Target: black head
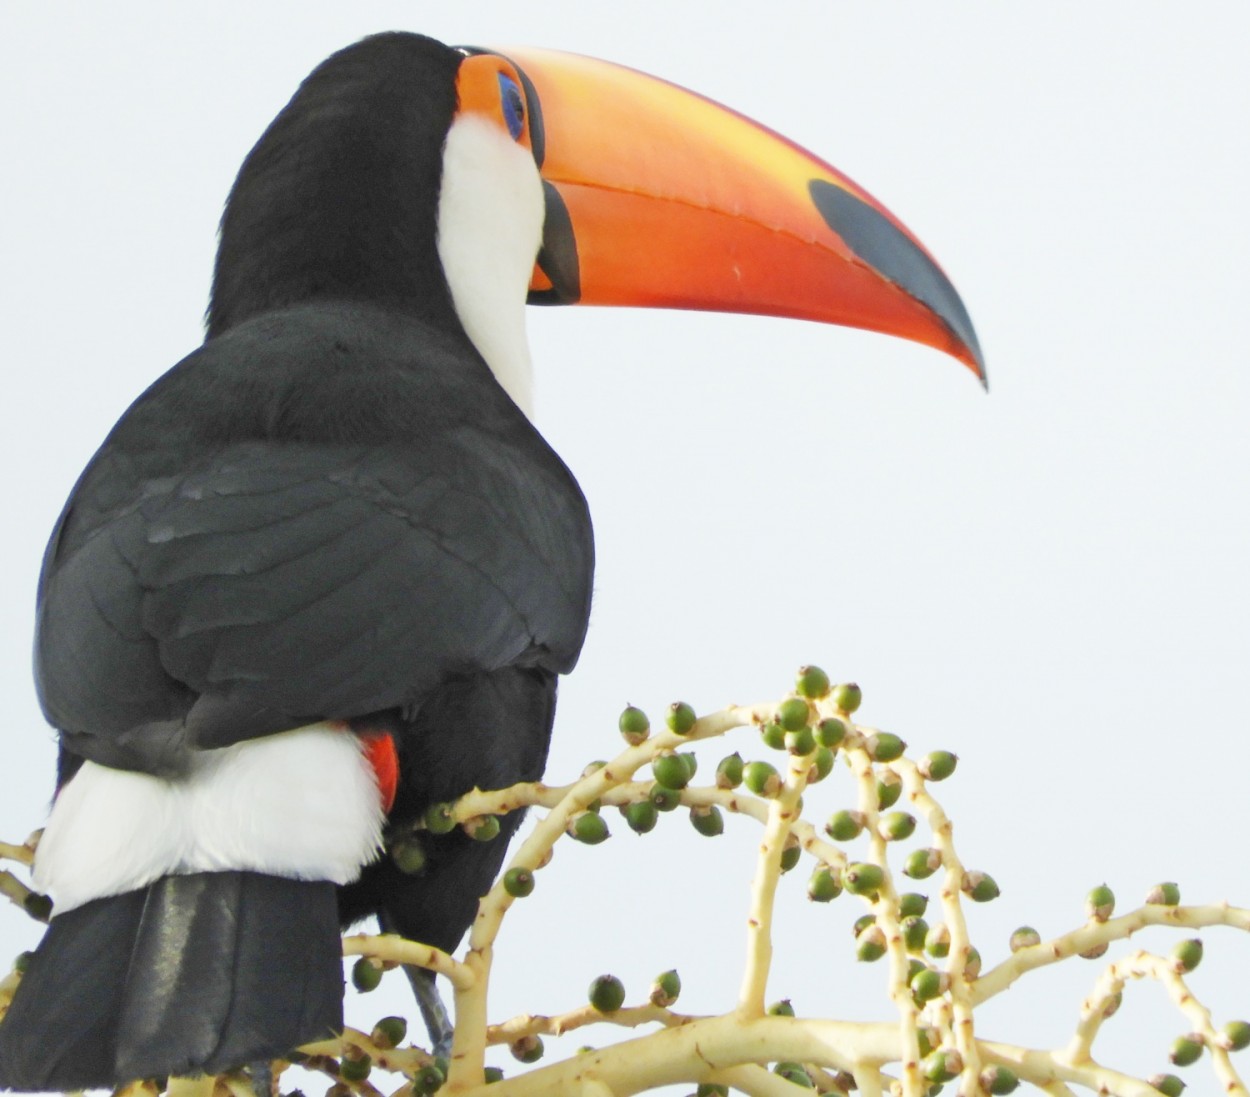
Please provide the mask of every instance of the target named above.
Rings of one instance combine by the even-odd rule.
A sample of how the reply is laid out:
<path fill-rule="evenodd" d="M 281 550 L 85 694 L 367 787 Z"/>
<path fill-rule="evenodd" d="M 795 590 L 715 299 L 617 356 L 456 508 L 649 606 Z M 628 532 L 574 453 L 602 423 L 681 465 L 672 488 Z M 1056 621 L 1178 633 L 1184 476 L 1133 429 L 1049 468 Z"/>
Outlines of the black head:
<path fill-rule="evenodd" d="M 456 109 L 456 75 L 464 54 L 435 40 L 415 34 L 394 32 L 369 37 L 332 55 L 306 78 L 245 159 L 225 207 L 207 322 L 209 339 L 261 312 L 318 299 L 369 302 L 415 314 L 439 324 L 455 317 L 436 247 L 437 208 L 444 141 Z"/>

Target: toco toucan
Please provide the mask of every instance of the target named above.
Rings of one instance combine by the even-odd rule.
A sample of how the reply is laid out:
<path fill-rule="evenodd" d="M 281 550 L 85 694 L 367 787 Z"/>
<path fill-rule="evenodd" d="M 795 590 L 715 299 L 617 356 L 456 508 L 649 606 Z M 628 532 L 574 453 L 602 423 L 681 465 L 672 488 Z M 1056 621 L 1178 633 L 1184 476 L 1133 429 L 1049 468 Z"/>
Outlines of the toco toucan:
<path fill-rule="evenodd" d="M 560 675 L 573 669 L 588 626 L 594 553 L 590 515 L 576 480 L 532 424 L 524 308 L 530 303 L 656 306 L 764 313 L 851 325 L 902 335 L 947 351 L 983 376 L 975 333 L 952 284 L 899 220 L 841 173 L 774 133 L 700 96 L 625 68 L 552 51 L 454 48 L 412 33 L 385 33 L 341 50 L 312 71 L 247 156 L 224 207 L 204 343 L 134 400 L 81 475 L 49 540 L 38 591 L 35 664 L 39 701 L 60 738 L 57 792 L 35 861 L 34 882 L 53 902 L 50 924 L 0 1025 L 0 1088 L 66 1090 L 225 1070 L 278 1056 L 342 1027 L 341 927 L 374 913 L 384 929 L 454 950 L 497 872 L 517 814 L 494 843 L 426 832 L 421 869 L 404 872 L 383 846 L 437 803 L 542 775 Z"/>

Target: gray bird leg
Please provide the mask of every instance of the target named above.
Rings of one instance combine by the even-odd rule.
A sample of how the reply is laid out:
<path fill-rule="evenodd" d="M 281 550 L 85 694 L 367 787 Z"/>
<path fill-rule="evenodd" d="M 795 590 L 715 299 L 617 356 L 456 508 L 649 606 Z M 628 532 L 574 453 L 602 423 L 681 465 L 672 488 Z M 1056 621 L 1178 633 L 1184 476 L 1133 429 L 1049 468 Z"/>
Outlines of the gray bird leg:
<path fill-rule="evenodd" d="M 417 1004 L 431 1041 L 431 1054 L 435 1057 L 450 1058 L 451 1053 L 454 1027 L 436 986 L 434 974 L 426 969 L 406 965 L 404 969 L 411 984 Z"/>
<path fill-rule="evenodd" d="M 274 1079 L 272 1071 L 272 1063 L 268 1060 L 259 1060 L 247 1065 L 247 1072 L 250 1077 L 253 1090 L 257 1097 L 272 1097 Z"/>
<path fill-rule="evenodd" d="M 434 973 L 419 967 L 404 965 L 404 970 L 412 987 L 416 1001 L 431 1042 L 431 1055 L 450 1059 L 454 1026 L 436 987 Z M 392 933 L 400 932 L 384 911 L 378 914 L 379 925 L 383 932 Z"/>

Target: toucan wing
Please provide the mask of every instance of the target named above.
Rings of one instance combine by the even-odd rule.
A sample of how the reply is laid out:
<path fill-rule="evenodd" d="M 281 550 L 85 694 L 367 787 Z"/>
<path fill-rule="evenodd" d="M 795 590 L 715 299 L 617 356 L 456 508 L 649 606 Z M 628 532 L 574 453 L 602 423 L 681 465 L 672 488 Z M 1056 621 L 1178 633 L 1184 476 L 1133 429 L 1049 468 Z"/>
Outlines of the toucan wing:
<path fill-rule="evenodd" d="M 374 446 L 255 441 L 223 446 L 182 475 L 160 476 L 106 447 L 70 508 L 90 514 L 84 531 L 51 546 L 41 593 L 36 663 L 44 709 L 75 752 L 108 764 L 151 770 L 175 769 L 186 748 L 215 747 L 321 719 L 346 719 L 394 707 L 416 707 L 436 685 L 460 673 L 520 664 L 564 672 L 573 665 L 586 629 L 591 543 L 584 501 L 563 466 L 527 445 L 528 433 L 505 438 L 461 423 L 411 441 Z"/>

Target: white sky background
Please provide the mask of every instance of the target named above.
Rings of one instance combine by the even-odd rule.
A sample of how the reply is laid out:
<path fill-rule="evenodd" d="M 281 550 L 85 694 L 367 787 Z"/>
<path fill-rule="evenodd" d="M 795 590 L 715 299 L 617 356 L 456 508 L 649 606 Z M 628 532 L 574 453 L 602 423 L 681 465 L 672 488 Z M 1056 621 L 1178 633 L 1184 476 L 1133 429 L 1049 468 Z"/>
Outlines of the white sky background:
<path fill-rule="evenodd" d="M 376 29 L 416 29 L 457 44 L 540 44 L 613 59 L 694 88 L 774 127 L 844 170 L 898 213 L 940 260 L 966 300 L 989 361 L 990 396 L 955 362 L 927 348 L 844 329 L 761 318 L 593 309 L 530 310 L 541 428 L 580 479 L 595 517 L 600 562 L 591 632 L 579 670 L 564 684 L 549 777 L 562 781 L 618 747 L 615 714 L 629 700 L 659 714 L 677 696 L 703 710 L 780 696 L 799 662 L 814 661 L 865 688 L 864 720 L 963 758 L 956 778 L 940 787 L 964 860 L 997 876 L 1004 897 L 971 915 L 988 966 L 1021 922 L 1052 935 L 1078 924 L 1086 889 L 1107 880 L 1128 909 L 1158 880 L 1179 879 L 1186 900 L 1250 902 L 1243 846 L 1250 747 L 1244 729 L 1250 599 L 1250 375 L 1245 359 L 1250 9 L 1240 4 L 724 4 L 480 3 L 471 4 L 265 5 L 5 5 L 0 11 L 0 357 L 5 385 L 0 694 L 7 705 L 0 837 L 18 841 L 43 820 L 55 751 L 34 699 L 28 666 L 34 589 L 42 547 L 75 477 L 119 414 L 143 388 L 200 342 L 219 210 L 240 160 L 307 71 L 330 52 Z M 701 1013 L 729 1008 L 738 985 L 755 825 L 730 818 L 723 839 L 701 840 L 678 814 L 641 840 L 612 815 L 614 840 L 600 849 L 563 848 L 502 933 L 492 1018 L 574 1007 L 594 974 L 616 970 L 637 1001 L 654 973 L 677 965 L 687 986 L 680 1007 Z M 769 998 L 791 997 L 800 1013 L 889 1018 L 884 966 L 854 965 L 848 923 L 863 910 L 846 897 L 829 909 L 806 905 L 803 869 L 782 881 L 783 934 Z M 1079 961 L 1020 984 L 979 1033 L 1044 1046 L 1065 1042 L 1100 965 Z M 1166 1068 L 1166 1041 L 1188 1028 L 1155 987 L 1137 987 L 1099 1046 L 1106 1061 L 1148 1073 Z M 1225 1018 L 1250 1015 L 1250 942 L 1216 930 L 1195 984 Z M 348 1014 L 358 1023 L 410 1007 L 396 975 Z M 2 909 L 3 955 L 35 943 L 34 925 Z M 846 779 L 808 795 L 816 819 L 848 803 Z M 1191 1068 L 1193 1092 L 1215 1092 L 1209 1075 Z M 763 753 L 746 732 L 728 749 Z M 724 751 L 701 749 L 707 773 Z"/>

